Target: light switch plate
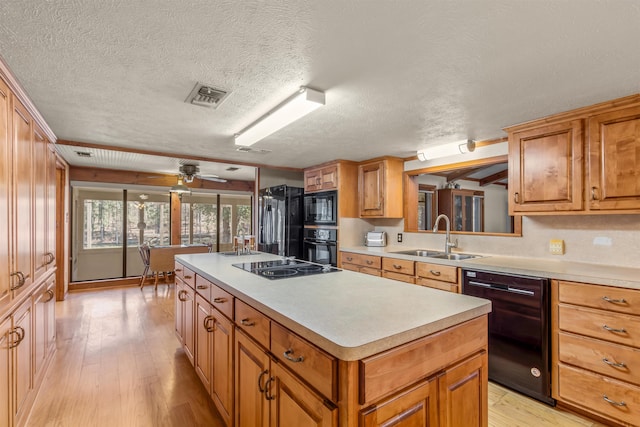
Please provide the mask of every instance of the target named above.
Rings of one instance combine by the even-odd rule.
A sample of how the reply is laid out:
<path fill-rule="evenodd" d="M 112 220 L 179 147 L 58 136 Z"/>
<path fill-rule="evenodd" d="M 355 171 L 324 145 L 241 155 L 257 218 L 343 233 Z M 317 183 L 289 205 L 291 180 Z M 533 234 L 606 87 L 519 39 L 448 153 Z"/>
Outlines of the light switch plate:
<path fill-rule="evenodd" d="M 549 245 L 549 250 L 551 254 L 558 255 L 563 255 L 565 250 L 564 245 L 564 240 L 560 239 L 551 239 Z"/>

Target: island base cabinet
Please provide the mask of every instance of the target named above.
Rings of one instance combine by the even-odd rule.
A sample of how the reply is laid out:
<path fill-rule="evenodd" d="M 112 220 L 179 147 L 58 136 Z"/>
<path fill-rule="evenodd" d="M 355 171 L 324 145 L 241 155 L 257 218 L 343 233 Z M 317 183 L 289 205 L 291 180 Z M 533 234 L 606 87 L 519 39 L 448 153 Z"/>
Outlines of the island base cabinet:
<path fill-rule="evenodd" d="M 403 427 L 413 427 L 438 426 L 437 383 L 436 378 L 432 378 L 390 399 L 379 405 L 368 408 L 361 412 L 359 423 L 359 427 L 382 427 L 386 426 Z"/>
<path fill-rule="evenodd" d="M 188 359 L 193 366 L 194 364 L 195 334 L 195 320 L 194 316 L 195 304 L 195 293 L 193 289 L 176 277 L 175 310 L 175 333 L 183 348 Z"/>
<path fill-rule="evenodd" d="M 312 391 L 278 363 L 270 358 L 266 351 L 241 332 L 236 329 L 235 340 L 235 399 L 236 427 L 338 427 L 338 408 Z"/>
<path fill-rule="evenodd" d="M 482 352 L 468 360 L 446 370 L 444 374 L 438 378 L 439 396 L 439 427 L 457 427 L 461 426 L 474 427 L 488 427 L 488 360 L 486 352 Z"/>

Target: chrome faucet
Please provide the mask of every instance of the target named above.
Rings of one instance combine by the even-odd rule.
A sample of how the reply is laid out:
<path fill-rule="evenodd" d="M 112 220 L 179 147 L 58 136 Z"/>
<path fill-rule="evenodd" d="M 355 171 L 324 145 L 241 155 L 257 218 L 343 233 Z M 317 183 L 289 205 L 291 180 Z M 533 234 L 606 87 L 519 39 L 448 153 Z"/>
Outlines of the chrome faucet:
<path fill-rule="evenodd" d="M 433 230 L 434 233 L 438 231 L 438 225 L 441 219 L 445 219 L 446 229 L 445 252 L 446 255 L 449 255 L 452 247 L 455 248 L 457 247 L 457 238 L 455 241 L 451 241 L 450 236 L 450 221 L 448 217 L 444 214 L 440 214 L 435 220 Z"/>

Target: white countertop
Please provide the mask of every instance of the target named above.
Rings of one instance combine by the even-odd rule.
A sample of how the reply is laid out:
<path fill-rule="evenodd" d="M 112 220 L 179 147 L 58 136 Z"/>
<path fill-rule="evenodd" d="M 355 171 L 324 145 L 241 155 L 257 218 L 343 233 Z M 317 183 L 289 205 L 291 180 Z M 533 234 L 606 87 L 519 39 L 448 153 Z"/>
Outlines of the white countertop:
<path fill-rule="evenodd" d="M 331 273 L 274 280 L 269 280 L 231 265 L 237 263 L 263 261 L 281 258 L 274 255 L 266 254 L 227 256 L 217 253 L 178 255 L 177 260 L 279 323 L 341 360 L 358 360 L 488 313 L 491 309 L 490 301 L 344 270 Z"/>
<path fill-rule="evenodd" d="M 341 247 L 342 251 L 412 260 L 440 264 L 453 265 L 465 268 L 551 278 L 561 280 L 622 287 L 634 289 L 640 289 L 640 268 L 619 267 L 613 266 L 532 258 L 487 255 L 477 254 L 482 257 L 458 261 L 443 260 L 434 258 L 413 256 L 393 253 L 395 251 L 404 251 L 414 249 L 424 249 L 442 251 L 442 249 L 424 248 L 414 248 L 398 245 L 383 247 L 368 247 L 364 246 L 348 247 Z"/>

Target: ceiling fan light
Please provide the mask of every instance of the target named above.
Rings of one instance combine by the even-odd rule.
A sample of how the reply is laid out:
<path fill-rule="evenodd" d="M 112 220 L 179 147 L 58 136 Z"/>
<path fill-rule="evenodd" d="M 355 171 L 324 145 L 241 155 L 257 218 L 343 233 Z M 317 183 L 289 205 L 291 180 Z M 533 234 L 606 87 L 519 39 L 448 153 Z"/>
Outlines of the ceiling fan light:
<path fill-rule="evenodd" d="M 299 119 L 325 104 L 325 93 L 302 86 L 300 91 L 293 95 L 256 121 L 234 136 L 236 145 L 245 146 L 249 146 L 263 139 Z"/>
<path fill-rule="evenodd" d="M 472 152 L 475 150 L 475 141 L 468 139 L 469 140 L 459 141 L 422 148 L 417 151 L 417 156 L 420 161 L 425 161 L 445 157 Z"/>
<path fill-rule="evenodd" d="M 184 185 L 182 177 L 179 177 L 178 180 L 177 184 L 171 187 L 169 191 L 172 193 L 176 193 L 180 195 L 188 193 L 191 193 L 191 191 L 188 187 Z"/>

